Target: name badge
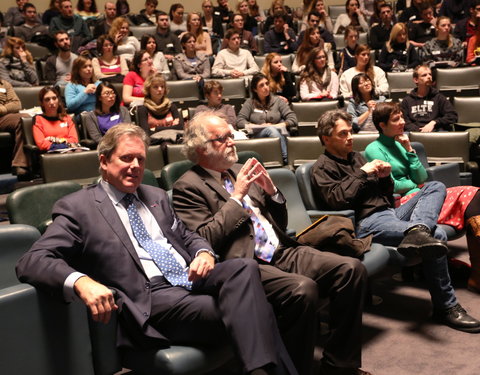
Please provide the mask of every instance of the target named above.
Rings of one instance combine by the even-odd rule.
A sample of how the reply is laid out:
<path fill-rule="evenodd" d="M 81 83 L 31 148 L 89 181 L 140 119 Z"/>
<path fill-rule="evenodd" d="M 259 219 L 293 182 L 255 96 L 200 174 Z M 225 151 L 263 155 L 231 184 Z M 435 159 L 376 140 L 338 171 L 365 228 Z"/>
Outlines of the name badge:
<path fill-rule="evenodd" d="M 70 34 L 74 33 L 75 30 L 74 29 L 70 29 L 66 31 L 68 32 L 66 33 Z"/>
<path fill-rule="evenodd" d="M 115 65 L 110 65 L 109 68 L 112 69 L 116 69 L 120 66 L 117 64 Z"/>
<path fill-rule="evenodd" d="M 440 55 L 441 53 L 441 51 L 432 51 L 432 55 Z"/>
<path fill-rule="evenodd" d="M 281 41 L 280 44 L 282 46 L 286 45 L 288 43 L 285 41 Z"/>
<path fill-rule="evenodd" d="M 63 123 L 60 123 L 60 127 L 63 128 L 67 127 L 69 125 L 65 122 L 61 122 Z"/>
<path fill-rule="evenodd" d="M 214 15 L 215 15 L 219 16 L 220 14 L 220 12 L 216 11 L 215 10 Z"/>
<path fill-rule="evenodd" d="M 243 40 L 243 44 L 248 44 L 248 41 L 247 40 Z"/>
<path fill-rule="evenodd" d="M 43 34 L 39 31 L 35 33 L 35 35 L 39 35 Z"/>
<path fill-rule="evenodd" d="M 8 91 L 4 88 L 0 88 L 0 93 L 5 93 Z"/>
<path fill-rule="evenodd" d="M 119 119 L 120 116 L 117 114 L 118 115 L 114 115 L 110 117 L 110 121 L 114 121 Z"/>
<path fill-rule="evenodd" d="M 168 48 L 173 48 L 174 47 L 173 43 L 169 43 L 165 46 Z"/>
<path fill-rule="evenodd" d="M 259 113 L 263 113 L 264 111 L 260 109 L 254 109 L 254 112 Z"/>

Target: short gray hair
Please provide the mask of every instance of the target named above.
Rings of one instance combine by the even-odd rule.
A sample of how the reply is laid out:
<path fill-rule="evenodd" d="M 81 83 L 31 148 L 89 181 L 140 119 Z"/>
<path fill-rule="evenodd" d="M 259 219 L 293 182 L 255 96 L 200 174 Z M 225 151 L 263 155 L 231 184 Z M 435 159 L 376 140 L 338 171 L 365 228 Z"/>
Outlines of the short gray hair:
<path fill-rule="evenodd" d="M 210 134 L 206 129 L 206 124 L 210 118 L 214 117 L 222 119 L 223 118 L 213 111 L 205 111 L 199 113 L 195 115 L 188 125 L 184 132 L 183 143 L 183 147 L 182 151 L 185 156 L 191 161 L 196 164 L 198 162 L 198 158 L 197 149 L 200 148 L 206 149 Z"/>
<path fill-rule="evenodd" d="M 330 110 L 321 115 L 318 121 L 317 128 L 317 134 L 323 144 L 324 144 L 322 136 L 331 136 L 336 123 L 339 120 L 343 120 L 346 122 L 351 123 L 352 119 L 352 116 L 346 112 L 341 110 Z"/>
<path fill-rule="evenodd" d="M 135 136 L 140 138 L 143 142 L 147 151 L 150 142 L 149 138 L 145 132 L 141 127 L 134 124 L 128 123 L 121 123 L 115 126 L 114 126 L 108 130 L 100 142 L 97 149 L 98 156 L 104 155 L 108 161 L 114 152 L 118 144 L 119 139 L 124 135 Z"/>

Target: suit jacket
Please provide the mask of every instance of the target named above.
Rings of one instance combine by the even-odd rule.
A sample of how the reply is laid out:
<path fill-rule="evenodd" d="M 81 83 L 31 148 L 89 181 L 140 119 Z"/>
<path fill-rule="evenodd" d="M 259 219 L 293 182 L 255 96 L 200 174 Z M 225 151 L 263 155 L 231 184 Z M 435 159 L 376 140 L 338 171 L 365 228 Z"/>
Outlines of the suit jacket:
<path fill-rule="evenodd" d="M 168 340 L 148 323 L 152 306 L 150 282 L 141 264 L 132 242 L 111 201 L 101 185 L 95 185 L 67 196 L 57 202 L 53 209 L 53 222 L 45 233 L 19 261 L 17 265 L 17 275 L 22 282 L 26 282 L 58 296 L 63 296 L 63 285 L 68 275 L 75 271 L 83 272 L 95 280 L 117 291 L 120 322 L 127 322 L 120 329 L 116 345 L 123 346 L 144 345 L 151 341 L 146 338 L 159 339 L 161 344 L 168 344 Z M 142 184 L 137 190 L 139 197 L 152 213 L 159 225 L 163 233 L 175 249 L 190 263 L 199 249 L 211 249 L 210 245 L 197 234 L 186 229 L 184 225 L 176 216 L 170 206 L 167 195 L 163 190 Z M 144 342 L 132 342 L 132 336 L 145 338 Z"/>
<path fill-rule="evenodd" d="M 244 208 L 232 199 L 221 183 L 216 180 L 213 176 L 197 164 L 188 171 L 173 185 L 173 201 L 175 210 L 177 214 L 189 229 L 196 231 L 209 242 L 216 250 L 221 259 L 240 258 L 238 257 L 254 258 L 255 238 L 253 226 L 249 215 Z M 272 225 L 282 245 L 289 246 L 299 246 L 296 242 L 285 234 L 288 219 L 286 207 L 286 203 L 279 204 L 272 200 L 268 194 L 256 184 L 252 184 L 248 193 L 249 196 L 265 217 Z M 237 164 L 229 172 L 232 176 L 236 176 L 242 166 Z"/>

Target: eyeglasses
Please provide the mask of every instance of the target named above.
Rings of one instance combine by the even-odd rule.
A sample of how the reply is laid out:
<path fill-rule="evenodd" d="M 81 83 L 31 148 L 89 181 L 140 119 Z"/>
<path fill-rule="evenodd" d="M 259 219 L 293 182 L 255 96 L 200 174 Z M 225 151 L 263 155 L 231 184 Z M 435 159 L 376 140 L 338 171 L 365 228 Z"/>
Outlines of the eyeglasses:
<path fill-rule="evenodd" d="M 232 140 L 234 139 L 234 135 L 231 133 L 228 134 L 221 137 L 216 138 L 207 140 L 207 142 L 212 142 L 216 141 L 223 144 L 227 142 L 228 140 Z"/>
<path fill-rule="evenodd" d="M 101 95 L 106 97 L 111 96 L 116 96 L 116 93 L 113 91 L 106 91 L 101 94 Z"/>

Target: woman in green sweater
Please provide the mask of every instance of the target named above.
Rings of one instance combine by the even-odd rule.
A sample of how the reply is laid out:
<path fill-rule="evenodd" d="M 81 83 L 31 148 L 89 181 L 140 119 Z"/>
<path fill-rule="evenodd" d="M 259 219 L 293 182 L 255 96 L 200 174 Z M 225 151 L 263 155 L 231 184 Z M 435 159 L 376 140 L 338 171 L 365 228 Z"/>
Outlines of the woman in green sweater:
<path fill-rule="evenodd" d="M 373 122 L 380 134 L 378 139 L 366 147 L 365 154 L 368 161 L 377 159 L 389 162 L 391 166 L 391 176 L 394 182 L 394 192 L 402 196 L 401 203 L 404 203 L 414 195 L 426 181 L 427 173 L 416 154 L 410 143 L 408 135 L 404 134 L 404 122 L 401 110 L 397 103 L 378 103 L 373 113 Z M 437 223 L 450 225 L 461 231 L 466 225 L 467 229 L 467 241 L 472 267 L 471 275 L 468 284 L 470 290 L 480 293 L 480 195 L 479 188 L 471 186 L 459 186 L 447 188 L 447 195 Z"/>

